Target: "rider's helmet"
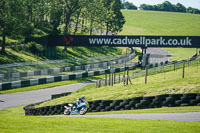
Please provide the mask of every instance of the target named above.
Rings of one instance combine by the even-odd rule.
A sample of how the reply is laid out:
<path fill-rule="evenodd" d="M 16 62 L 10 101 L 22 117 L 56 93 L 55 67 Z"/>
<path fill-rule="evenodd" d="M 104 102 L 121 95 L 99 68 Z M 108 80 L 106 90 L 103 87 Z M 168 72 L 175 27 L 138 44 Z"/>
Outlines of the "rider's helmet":
<path fill-rule="evenodd" d="M 81 99 L 84 100 L 85 100 L 85 96 L 81 96 Z"/>

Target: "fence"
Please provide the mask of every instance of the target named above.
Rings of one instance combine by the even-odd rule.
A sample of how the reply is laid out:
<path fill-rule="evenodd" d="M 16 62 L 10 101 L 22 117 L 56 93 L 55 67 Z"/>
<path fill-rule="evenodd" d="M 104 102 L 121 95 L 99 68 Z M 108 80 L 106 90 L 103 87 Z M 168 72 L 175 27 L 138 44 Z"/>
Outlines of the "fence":
<path fill-rule="evenodd" d="M 132 69 L 138 65 L 137 63 L 130 63 L 132 64 L 127 64 L 126 68 L 125 66 L 121 67 L 109 69 L 104 69 L 96 71 L 92 71 L 80 73 L 65 74 L 56 76 L 51 76 L 39 78 L 23 80 L 21 80 L 9 82 L 0 83 L 0 91 L 8 90 L 10 89 L 14 89 L 18 88 L 31 86 L 43 84 L 49 83 L 62 81 L 69 80 L 73 80 L 75 79 L 88 77 L 101 75 L 104 74 L 114 72 L 121 72 L 125 70 Z"/>
<path fill-rule="evenodd" d="M 21 63 L 17 63 L 9 65 L 1 65 L 0 68 L 0 83 L 11 81 L 24 80 L 36 78 L 40 78 L 48 76 L 56 76 L 66 74 L 78 73 L 82 72 L 97 71 L 102 69 L 106 69 L 109 67 L 118 67 L 122 64 L 131 60 L 135 58 L 135 53 L 132 53 L 132 54 L 116 56 L 107 56 L 100 58 L 99 57 L 93 58 L 86 59 L 66 60 L 60 60 L 41 62 L 35 62 Z M 73 63 L 77 65 L 72 65 Z M 47 69 L 50 67 L 52 69 Z"/>
<path fill-rule="evenodd" d="M 183 69 L 182 79 L 183 78 L 184 78 L 185 67 L 196 66 L 198 67 L 200 64 L 200 58 L 194 57 L 191 58 L 187 60 L 183 60 L 170 62 L 163 62 L 154 64 L 150 64 L 144 69 L 138 72 L 132 72 L 131 74 L 127 75 L 123 74 L 119 72 L 120 73 L 115 73 L 111 71 L 111 73 L 107 74 L 105 74 L 105 79 L 103 79 L 96 81 L 96 87 L 108 86 L 113 86 L 113 84 L 118 84 L 122 82 L 125 82 L 125 78 L 129 77 L 128 78 L 132 79 L 141 77 L 146 76 L 144 82 L 147 83 L 147 76 L 156 74 L 160 73 L 164 73 L 170 71 L 175 71 L 179 69 Z M 127 79 L 126 80 L 126 82 L 128 82 Z"/>

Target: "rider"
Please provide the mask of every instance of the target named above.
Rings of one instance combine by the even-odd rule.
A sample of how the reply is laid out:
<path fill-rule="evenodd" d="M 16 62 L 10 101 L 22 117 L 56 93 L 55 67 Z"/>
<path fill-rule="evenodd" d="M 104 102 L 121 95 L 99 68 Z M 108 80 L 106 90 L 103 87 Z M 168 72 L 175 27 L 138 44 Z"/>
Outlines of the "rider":
<path fill-rule="evenodd" d="M 78 98 L 76 101 L 76 106 L 78 110 L 82 109 L 79 107 L 80 104 L 85 102 L 85 96 L 81 96 L 81 98 Z"/>

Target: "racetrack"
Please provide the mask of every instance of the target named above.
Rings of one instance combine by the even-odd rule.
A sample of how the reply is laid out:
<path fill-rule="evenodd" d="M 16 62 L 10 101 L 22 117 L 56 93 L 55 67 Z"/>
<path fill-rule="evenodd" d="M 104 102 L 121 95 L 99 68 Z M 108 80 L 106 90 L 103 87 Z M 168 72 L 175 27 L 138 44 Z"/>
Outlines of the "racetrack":
<path fill-rule="evenodd" d="M 63 116 L 65 115 L 53 116 L 56 117 L 81 117 L 98 118 L 116 118 L 133 119 L 141 119 L 158 120 L 164 120 L 181 121 L 200 121 L 200 112 L 191 112 L 187 113 L 148 113 L 132 114 L 113 114 L 97 115 L 75 115 Z"/>
<path fill-rule="evenodd" d="M 51 99 L 51 95 L 56 94 L 58 94 L 68 92 L 73 92 L 79 89 L 92 83 L 94 83 L 92 80 L 91 82 L 87 82 L 74 84 L 63 86 L 56 87 L 44 89 L 31 91 L 22 92 L 10 94 L 0 94 L 0 110 L 2 110 L 8 108 L 20 106 L 29 104 L 36 103 L 44 101 Z"/>

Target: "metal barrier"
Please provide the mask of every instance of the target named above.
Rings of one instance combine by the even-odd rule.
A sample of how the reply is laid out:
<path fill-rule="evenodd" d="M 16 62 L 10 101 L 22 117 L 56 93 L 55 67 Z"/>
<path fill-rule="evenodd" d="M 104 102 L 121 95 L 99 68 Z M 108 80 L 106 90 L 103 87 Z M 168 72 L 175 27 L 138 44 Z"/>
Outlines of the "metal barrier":
<path fill-rule="evenodd" d="M 61 60 L 53 61 L 39 62 L 17 63 L 9 65 L 1 65 L 0 74 L 0 83 L 11 81 L 24 80 L 35 78 L 39 78 L 49 76 L 53 76 L 66 74 L 70 74 L 79 72 L 84 72 L 95 71 L 103 69 L 107 69 L 109 67 L 114 67 L 112 66 L 118 67 L 119 65 L 129 61 L 135 58 L 135 53 L 132 53 L 132 54 L 116 56 L 107 56 L 100 59 L 103 61 L 97 60 L 101 58 L 97 57 L 88 59 L 88 62 L 93 62 L 88 64 L 83 61 L 81 61 L 85 59 L 67 60 Z M 74 65 L 70 65 L 68 64 L 73 64 L 75 62 L 79 62 L 79 64 Z M 51 68 L 51 66 L 52 66 L 57 68 Z M 99 61 L 101 62 L 96 62 Z"/>

